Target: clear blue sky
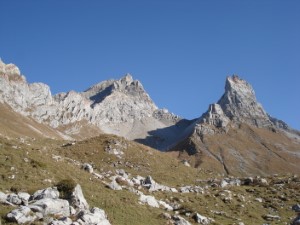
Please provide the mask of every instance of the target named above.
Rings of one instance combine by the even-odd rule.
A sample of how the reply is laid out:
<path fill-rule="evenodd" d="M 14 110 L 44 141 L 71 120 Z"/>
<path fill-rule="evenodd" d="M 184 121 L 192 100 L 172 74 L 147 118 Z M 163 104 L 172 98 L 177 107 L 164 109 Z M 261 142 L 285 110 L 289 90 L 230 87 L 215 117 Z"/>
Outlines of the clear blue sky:
<path fill-rule="evenodd" d="M 146 90 L 158 106 L 167 108 L 172 112 L 188 119 L 198 117 L 207 109 L 209 104 L 217 101 L 223 95 L 226 75 L 237 74 L 251 83 L 255 90 L 258 99 L 270 114 L 285 121 L 294 128 L 300 129 L 300 0 L 293 0 L 180 0 L 60 0 L 0 0 L 0 19 L 1 23 L 0 36 L 0 56 L 4 62 L 17 64 L 29 82 L 43 82 L 49 85 L 53 93 L 71 90 L 82 91 L 94 84 L 110 78 L 119 78 L 128 72 L 143 83 Z"/>

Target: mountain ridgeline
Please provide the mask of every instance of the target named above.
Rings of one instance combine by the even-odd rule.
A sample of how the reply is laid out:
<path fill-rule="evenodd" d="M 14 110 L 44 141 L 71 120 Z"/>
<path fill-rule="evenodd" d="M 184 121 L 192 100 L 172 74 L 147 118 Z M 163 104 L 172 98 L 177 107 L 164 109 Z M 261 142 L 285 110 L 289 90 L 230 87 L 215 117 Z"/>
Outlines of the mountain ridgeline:
<path fill-rule="evenodd" d="M 3 63 L 0 59 L 0 100 L 2 117 L 10 115 L 11 119 L 1 119 L 2 127 L 12 127 L 14 122 L 11 115 L 19 115 L 18 122 L 20 127 L 24 127 L 24 133 L 21 129 L 17 135 L 32 136 L 36 135 L 49 138 L 72 139 L 82 139 L 103 134 L 113 134 L 124 137 L 163 151 L 168 151 L 196 167 L 211 169 L 226 174 L 266 174 L 284 172 L 300 172 L 297 162 L 300 158 L 300 134 L 282 121 L 272 117 L 266 112 L 261 104 L 257 102 L 254 91 L 249 83 L 235 75 L 226 77 L 225 92 L 218 102 L 210 105 L 205 113 L 199 118 L 192 120 L 183 119 L 165 109 L 159 109 L 144 89 L 141 83 L 128 74 L 118 80 L 109 80 L 101 82 L 82 92 L 73 91 L 51 95 L 50 88 L 44 83 L 28 83 L 16 65 Z M 0 130 L 2 136 L 7 135 L 7 131 Z M 13 123 L 8 125 L 8 120 Z"/>

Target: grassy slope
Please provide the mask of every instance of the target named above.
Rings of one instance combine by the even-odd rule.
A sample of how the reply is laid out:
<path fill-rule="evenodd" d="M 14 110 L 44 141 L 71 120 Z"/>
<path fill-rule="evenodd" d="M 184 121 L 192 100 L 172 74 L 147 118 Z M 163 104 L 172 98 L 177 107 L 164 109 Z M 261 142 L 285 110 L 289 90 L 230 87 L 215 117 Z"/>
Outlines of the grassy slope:
<path fill-rule="evenodd" d="M 44 124 L 41 124 L 32 119 L 28 117 L 25 117 L 20 114 L 13 111 L 8 105 L 0 103 L 0 136 L 9 137 L 18 137 L 22 136 L 36 138 L 43 138 L 45 137 L 58 139 L 62 139 L 62 138 L 58 133 L 57 131 Z"/>
<path fill-rule="evenodd" d="M 264 175 L 280 173 L 300 173 L 299 160 L 300 159 L 299 150 L 300 145 L 299 141 L 294 140 L 279 132 L 276 133 L 266 129 L 260 129 L 243 124 L 239 129 L 230 128 L 227 134 L 205 135 L 201 141 L 198 135 L 193 135 L 178 145 L 174 150 L 183 150 L 187 151 L 192 146 L 201 152 L 197 155 L 188 156 L 183 153 L 179 156 L 182 158 L 186 158 L 192 161 L 196 161 L 193 165 L 198 162 L 200 167 L 220 172 L 226 174 L 222 162 L 223 162 L 230 175 L 240 176 L 255 175 Z"/>
<path fill-rule="evenodd" d="M 71 158 L 83 163 L 87 162 L 93 164 L 97 172 L 114 171 L 118 168 L 122 168 L 133 175 L 150 175 L 158 182 L 170 186 L 195 185 L 199 179 L 205 179 L 216 176 L 206 171 L 187 167 L 170 155 L 158 152 L 142 145 L 127 141 L 123 138 L 107 135 L 103 135 L 98 137 L 83 141 L 67 147 L 60 147 L 65 142 L 46 139 L 40 139 L 36 140 L 28 139 L 25 143 L 21 143 L 19 139 L 9 140 L 0 138 L 0 191 L 10 190 L 17 191 L 27 191 L 31 193 L 39 189 L 51 186 L 63 179 L 71 178 L 82 186 L 84 194 L 90 205 L 102 208 L 107 212 L 110 222 L 115 225 L 166 224 L 166 220 L 160 217 L 163 209 L 156 209 L 138 204 L 138 197 L 126 190 L 120 191 L 114 191 L 107 189 L 103 183 L 67 160 L 57 162 L 51 158 L 53 154 Z M 290 221 L 289 217 L 293 215 L 289 207 L 300 199 L 299 186 L 279 190 L 271 187 L 247 187 L 243 186 L 229 188 L 234 194 L 232 203 L 224 203 L 221 198 L 219 188 L 210 189 L 206 194 L 158 193 L 152 194 L 158 199 L 180 202 L 182 206 L 181 213 L 185 211 L 197 212 L 215 219 L 217 224 L 234 224 L 239 218 L 246 224 L 261 224 L 265 222 L 260 215 L 271 213 L 278 214 L 283 218 L 280 222 L 271 222 L 271 224 L 280 224 Z M 112 139 L 117 139 L 124 145 L 128 146 L 123 157 L 119 160 L 115 155 L 110 155 L 103 150 Z M 0 205 L 0 216 L 4 215 L 12 208 Z M 259 196 L 266 199 L 263 204 L 253 200 Z M 210 210 L 224 211 L 225 215 L 216 215 Z M 17 176 L 14 180 L 9 178 L 13 174 Z M 245 201 L 241 201 L 241 195 L 245 197 Z M 49 178 L 53 183 L 44 180 Z M 285 196 L 285 200 L 282 200 L 281 196 Z M 26 163 L 24 157 L 28 159 Z M 2 224 L 6 224 L 3 219 Z"/>

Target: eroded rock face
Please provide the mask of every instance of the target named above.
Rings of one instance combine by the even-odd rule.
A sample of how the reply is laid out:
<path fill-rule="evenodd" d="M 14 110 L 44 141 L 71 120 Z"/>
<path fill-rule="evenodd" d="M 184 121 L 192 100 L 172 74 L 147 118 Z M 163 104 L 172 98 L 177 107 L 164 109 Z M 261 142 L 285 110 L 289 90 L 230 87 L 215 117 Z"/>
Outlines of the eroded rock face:
<path fill-rule="evenodd" d="M 256 98 L 255 93 L 251 85 L 244 80 L 235 75 L 226 78 L 225 93 L 218 102 L 223 110 L 225 115 L 231 120 L 235 122 L 242 122 L 259 127 L 263 127 L 272 125 L 268 115 L 267 114 L 260 103 L 257 102 Z"/>
<path fill-rule="evenodd" d="M 76 209 L 81 209 L 79 210 L 85 209 L 89 209 L 89 206 L 84 196 L 80 185 L 78 184 L 77 184 L 72 193 L 70 197 L 70 202 L 71 206 L 75 208 Z"/>
<path fill-rule="evenodd" d="M 32 215 L 32 212 L 30 208 L 26 206 L 20 206 L 22 207 L 12 210 L 8 215 L 7 213 L 7 217 L 8 221 L 15 222 L 19 224 L 31 223 L 32 222 L 37 219 L 37 217 L 36 215 Z"/>
<path fill-rule="evenodd" d="M 50 215 L 55 215 L 63 217 L 68 217 L 70 214 L 69 203 L 67 200 L 59 199 L 44 198 L 42 199 L 41 199 L 28 206 L 33 212 L 38 212 L 42 214 L 43 216 Z"/>
<path fill-rule="evenodd" d="M 0 65 L 0 102 L 5 103 L 11 106 L 13 110 L 25 116 L 30 116 L 41 123 L 45 123 L 54 128 L 75 124 L 82 121 L 97 127 L 104 132 L 123 136 L 132 139 L 144 137 L 148 131 L 160 127 L 166 127 L 174 124 L 175 115 L 162 118 L 155 117 L 155 113 L 158 109 L 144 89 L 142 85 L 139 81 L 133 79 L 130 73 L 118 80 L 110 80 L 104 81 L 91 87 L 86 91 L 79 93 L 72 91 L 65 93 L 60 93 L 52 96 L 48 86 L 41 83 L 36 83 L 28 84 L 24 76 L 22 76 L 19 69 L 14 64 L 4 64 L 1 60 Z M 70 135 L 75 134 L 78 129 L 67 129 L 65 134 Z M 128 128 L 134 129 L 132 133 Z M 154 128 L 152 124 L 157 124 Z M 169 116 L 169 113 L 164 114 Z M 149 120 L 149 122 L 143 120 Z"/>
<path fill-rule="evenodd" d="M 38 200 L 46 198 L 54 199 L 58 199 L 59 197 L 59 193 L 56 187 L 51 187 L 41 190 L 36 191 L 30 198 L 29 200 L 31 201 L 34 200 Z"/>
<path fill-rule="evenodd" d="M 23 115 L 27 116 L 39 108 L 40 106 L 51 105 L 52 99 L 49 87 L 45 84 L 39 83 L 27 84 L 25 77 L 20 74 L 20 70 L 15 65 L 11 64 L 5 65 L 1 60 L 0 65 L 0 103 L 6 103 L 12 107 L 15 111 Z"/>
<path fill-rule="evenodd" d="M 287 129 L 289 127 L 284 124 L 276 119 L 272 118 L 266 113 L 261 104 L 257 102 L 256 98 L 255 93 L 251 85 L 244 80 L 235 75 L 227 77 L 225 87 L 225 92 L 218 102 L 210 105 L 208 111 L 203 114 L 198 120 L 195 127 L 195 132 L 201 136 L 205 134 L 214 135 L 212 134 L 223 132 L 227 132 L 229 124 L 236 125 L 244 123 L 261 128 L 262 127 L 275 127 L 283 129 Z"/>
<path fill-rule="evenodd" d="M 37 220 L 41 220 L 43 224 L 56 225 L 85 224 L 97 224 L 110 225 L 105 212 L 101 209 L 95 207 L 90 209 L 88 204 L 82 192 L 82 190 L 79 184 L 77 184 L 70 196 L 68 200 L 58 198 L 57 189 L 51 187 L 41 190 L 36 191 L 30 198 L 31 200 L 28 205 L 24 206 L 26 204 L 23 199 L 29 200 L 29 194 L 23 193 L 5 195 L 4 193 L 0 192 L 2 203 L 6 204 L 7 201 L 3 198 L 9 198 L 15 204 L 11 204 L 15 206 L 23 204 L 6 215 L 6 219 L 11 222 L 15 222 L 19 224 L 33 224 Z"/>

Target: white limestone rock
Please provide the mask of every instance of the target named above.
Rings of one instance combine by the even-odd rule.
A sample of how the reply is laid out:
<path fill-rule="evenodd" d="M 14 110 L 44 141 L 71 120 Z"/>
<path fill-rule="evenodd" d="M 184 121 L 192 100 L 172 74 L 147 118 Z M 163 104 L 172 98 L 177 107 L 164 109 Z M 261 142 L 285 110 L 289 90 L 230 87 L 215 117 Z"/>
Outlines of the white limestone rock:
<path fill-rule="evenodd" d="M 106 225 L 111 225 L 107 218 L 106 214 L 105 214 L 104 210 L 100 209 L 96 207 L 93 208 L 89 211 L 91 212 L 87 211 L 82 211 L 78 214 L 78 218 L 77 222 L 80 224 L 89 224 Z"/>
<path fill-rule="evenodd" d="M 76 209 L 76 210 L 81 209 L 79 210 L 84 210 L 89 209 L 89 205 L 86 200 L 84 196 L 80 185 L 78 184 L 77 184 L 72 193 L 70 197 L 70 205 Z"/>
<path fill-rule="evenodd" d="M 88 164 L 89 163 L 85 163 L 82 165 L 82 169 L 88 172 L 89 173 L 93 173 L 93 169 L 92 165 Z"/>
<path fill-rule="evenodd" d="M 118 190 L 116 191 L 121 190 L 122 190 L 122 187 L 117 183 L 115 179 L 113 179 L 111 183 L 107 185 L 107 187 L 113 190 Z"/>
<path fill-rule="evenodd" d="M 154 180 L 151 176 L 147 176 L 145 180 L 144 180 L 142 185 L 150 190 L 149 191 L 149 192 L 160 191 L 171 191 L 171 188 L 167 186 L 163 185 L 160 184 L 155 181 Z"/>
<path fill-rule="evenodd" d="M 260 103 L 257 102 L 256 98 L 255 93 L 252 87 L 249 83 L 235 75 L 226 78 L 225 93 L 218 102 L 225 114 L 229 119 L 235 122 L 241 122 L 256 126 L 261 127 L 271 126 L 272 124 L 267 114 Z"/>
<path fill-rule="evenodd" d="M 193 217 L 193 219 L 194 219 L 196 223 L 205 225 L 209 225 L 210 223 L 214 222 L 214 220 L 210 218 L 203 216 L 198 213 L 195 213 Z"/>
<path fill-rule="evenodd" d="M 174 210 L 172 206 L 164 201 L 160 200 L 158 202 L 160 206 L 164 209 L 168 211 L 173 211 Z"/>
<path fill-rule="evenodd" d="M 29 200 L 31 201 L 34 200 L 38 200 L 46 198 L 54 199 L 58 199 L 59 197 L 59 192 L 56 187 L 51 187 L 41 190 L 36 191 L 30 198 Z"/>
<path fill-rule="evenodd" d="M 36 201 L 28 206 L 33 212 L 37 212 L 42 214 L 43 216 L 50 215 L 56 215 L 61 217 L 65 216 L 66 217 L 70 216 L 70 211 L 69 207 L 70 207 L 69 203 L 67 200 L 59 199 L 44 198 L 37 201 Z"/>
<path fill-rule="evenodd" d="M 21 205 L 22 201 L 18 195 L 13 193 L 7 195 L 7 199 L 6 200 L 11 203 L 15 205 Z"/>
<path fill-rule="evenodd" d="M 139 202 L 142 204 L 146 204 L 152 207 L 159 208 L 159 204 L 155 198 L 155 197 L 148 195 L 146 195 L 142 194 L 141 196 L 140 194 Z"/>
<path fill-rule="evenodd" d="M 15 222 L 19 224 L 31 223 L 37 219 L 38 217 L 34 214 L 32 212 L 30 208 L 26 206 L 21 206 L 18 208 L 13 210 L 9 213 L 8 213 L 6 217 L 8 221 Z"/>

